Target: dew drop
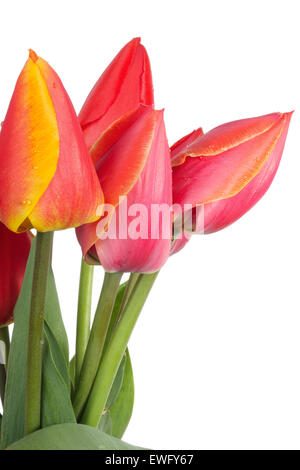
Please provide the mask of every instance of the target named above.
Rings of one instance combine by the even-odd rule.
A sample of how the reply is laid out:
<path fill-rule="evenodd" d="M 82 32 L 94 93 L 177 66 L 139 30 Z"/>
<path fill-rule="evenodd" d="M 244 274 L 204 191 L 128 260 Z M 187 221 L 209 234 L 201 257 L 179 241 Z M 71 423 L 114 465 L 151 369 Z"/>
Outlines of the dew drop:
<path fill-rule="evenodd" d="M 22 201 L 22 204 L 25 205 L 31 205 L 32 201 L 28 199 L 26 199 Z"/>

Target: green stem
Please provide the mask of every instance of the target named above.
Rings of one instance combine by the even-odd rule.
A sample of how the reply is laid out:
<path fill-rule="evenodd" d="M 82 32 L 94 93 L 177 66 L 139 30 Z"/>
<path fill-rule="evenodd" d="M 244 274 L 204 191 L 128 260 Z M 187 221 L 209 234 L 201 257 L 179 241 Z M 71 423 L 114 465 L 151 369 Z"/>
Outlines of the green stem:
<path fill-rule="evenodd" d="M 129 279 L 124 284 L 120 286 L 118 292 L 119 297 L 119 293 L 123 288 L 123 293 L 119 307 L 115 310 L 118 297 L 117 296 L 116 301 L 112 313 L 109 326 L 108 328 L 104 346 L 103 348 L 102 357 L 103 357 L 116 326 L 122 314 L 126 304 L 132 292 L 134 286 L 137 280 L 141 273 L 131 273 Z"/>
<path fill-rule="evenodd" d="M 131 273 L 126 285 L 126 286 L 122 299 L 114 324 L 112 325 L 112 329 L 111 334 L 112 334 L 118 322 L 121 317 L 125 307 L 132 293 L 134 287 L 140 275 L 140 273 Z"/>
<path fill-rule="evenodd" d="M 159 272 L 151 274 L 144 274 L 139 277 L 133 289 L 132 294 L 125 307 L 122 315 L 117 325 L 114 333 L 104 355 L 95 380 L 86 406 L 82 417 L 81 422 L 94 427 L 98 427 L 112 384 L 125 351 L 131 334 L 148 295 Z"/>
<path fill-rule="evenodd" d="M 53 237 L 53 232 L 47 232 L 43 233 L 37 232 L 32 287 L 29 327 L 27 357 L 27 376 L 25 406 L 25 435 L 33 432 L 40 428 L 41 412 L 41 391 L 42 369 L 43 329 L 44 327 L 44 313 L 46 297 L 48 275 L 51 264 Z"/>
<path fill-rule="evenodd" d="M 5 348 L 5 352 L 4 350 L 5 358 L 5 364 L 0 364 L 0 397 L 3 405 L 4 407 L 5 384 L 6 386 L 6 373 L 8 361 L 9 352 L 10 348 L 10 343 L 8 326 L 3 326 L 5 327 L 0 327 L 0 341 L 4 342 Z"/>
<path fill-rule="evenodd" d="M 77 321 L 76 344 L 75 369 L 75 383 L 77 384 L 84 358 L 84 356 L 88 342 L 90 331 L 91 306 L 93 281 L 94 266 L 86 264 L 82 258 L 81 268 L 79 289 L 78 304 Z"/>
<path fill-rule="evenodd" d="M 94 320 L 85 354 L 77 387 L 74 398 L 73 405 L 76 417 L 79 417 L 87 399 L 98 369 L 105 340 L 110 320 L 113 307 L 122 275 L 122 273 L 105 273 L 104 280 Z"/>

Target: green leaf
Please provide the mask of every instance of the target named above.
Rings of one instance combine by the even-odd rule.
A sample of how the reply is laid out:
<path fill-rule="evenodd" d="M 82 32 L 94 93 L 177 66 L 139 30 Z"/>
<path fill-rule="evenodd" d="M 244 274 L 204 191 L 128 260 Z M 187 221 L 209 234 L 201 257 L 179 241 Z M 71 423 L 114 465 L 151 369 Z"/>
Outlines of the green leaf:
<path fill-rule="evenodd" d="M 117 397 L 120 392 L 123 382 L 125 369 L 126 361 L 127 359 L 125 354 L 121 362 L 113 384 L 108 398 L 107 401 L 106 406 L 109 410 L 112 407 L 115 402 Z"/>
<path fill-rule="evenodd" d="M 63 423 L 76 423 L 76 419 L 74 413 L 70 397 L 70 380 L 68 366 L 65 361 L 61 351 L 52 332 L 45 322 L 45 342 L 43 352 L 43 369 L 42 392 L 42 427 Z"/>
<path fill-rule="evenodd" d="M 128 425 L 131 418 L 133 409 L 134 401 L 134 382 L 132 366 L 130 357 L 128 349 L 125 351 L 126 357 L 126 361 L 122 386 L 118 395 L 111 408 L 110 407 L 110 412 L 112 423 L 112 435 L 118 438 L 122 437 Z"/>
<path fill-rule="evenodd" d="M 54 336 L 64 358 L 66 364 L 70 363 L 69 362 L 69 347 L 67 334 L 65 328 L 62 317 L 55 281 L 52 269 L 51 268 L 49 275 L 48 283 L 47 288 L 47 293 L 45 315 L 45 320 L 47 324 Z"/>
<path fill-rule="evenodd" d="M 62 424 L 45 428 L 29 435 L 9 446 L 7 450 L 142 450 L 142 448 L 133 446 L 93 428 L 85 425 L 75 424 Z"/>
<path fill-rule="evenodd" d="M 134 401 L 134 384 L 132 367 L 128 348 L 121 363 L 113 385 L 105 408 L 105 411 L 100 421 L 99 428 L 105 432 L 115 437 L 120 438 L 122 437 L 129 423 L 132 413 Z"/>
<path fill-rule="evenodd" d="M 31 300 L 31 295 L 35 249 L 36 244 L 34 239 L 32 245 L 30 255 L 28 260 L 22 288 L 14 311 L 14 328 L 8 364 L 8 368 L 5 403 L 1 431 L 1 446 L 4 448 L 24 435 L 25 405 L 25 398 L 27 367 L 27 348 L 29 317 Z M 65 361 L 68 361 L 68 342 L 61 315 L 57 293 L 53 274 L 51 270 L 49 274 L 45 310 L 45 318 L 49 327 L 57 341 Z"/>
<path fill-rule="evenodd" d="M 71 381 L 71 385 L 74 390 L 75 382 L 75 356 L 73 356 L 69 364 L 69 372 Z"/>
<path fill-rule="evenodd" d="M 132 367 L 128 349 L 127 349 L 120 365 L 105 407 L 105 411 L 99 423 L 99 429 L 118 438 L 122 437 L 129 423 L 132 413 L 134 401 L 134 384 Z M 127 283 L 127 281 L 119 287 L 119 288 L 112 314 L 105 344 L 104 349 L 105 350 L 112 334 L 117 318 Z"/>
<path fill-rule="evenodd" d="M 65 357 L 60 347 L 56 337 L 54 336 L 52 328 L 49 325 L 46 318 L 44 324 L 44 329 L 45 339 L 48 344 L 50 348 L 51 354 L 53 361 L 57 368 L 58 372 L 61 376 L 69 392 L 71 391 L 71 381 L 69 367 L 69 361 L 64 359 Z"/>
<path fill-rule="evenodd" d="M 112 421 L 110 411 L 109 409 L 105 409 L 105 411 L 101 418 L 98 429 L 101 431 L 105 432 L 107 434 L 111 435 L 112 433 Z"/>

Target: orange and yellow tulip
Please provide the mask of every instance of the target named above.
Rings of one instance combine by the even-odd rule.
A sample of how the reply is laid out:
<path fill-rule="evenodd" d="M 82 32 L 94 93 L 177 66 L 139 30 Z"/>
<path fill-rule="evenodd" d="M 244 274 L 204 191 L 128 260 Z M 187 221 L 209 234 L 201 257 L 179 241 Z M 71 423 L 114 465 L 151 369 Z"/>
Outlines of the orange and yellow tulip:
<path fill-rule="evenodd" d="M 94 168 L 88 153 L 77 117 L 71 102 L 58 76 L 48 63 L 31 51 L 29 57 L 18 79 L 0 134 L 0 219 L 11 231 L 20 232 L 34 228 L 42 232 L 74 227 L 97 219 L 97 208 L 103 201 L 103 194 Z"/>

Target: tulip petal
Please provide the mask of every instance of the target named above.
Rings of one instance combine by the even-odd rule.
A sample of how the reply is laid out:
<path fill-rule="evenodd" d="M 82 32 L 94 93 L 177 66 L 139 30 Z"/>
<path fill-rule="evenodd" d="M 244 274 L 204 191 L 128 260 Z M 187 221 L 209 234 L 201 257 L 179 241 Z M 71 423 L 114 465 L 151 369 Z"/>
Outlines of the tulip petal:
<path fill-rule="evenodd" d="M 176 166 L 184 161 L 187 156 L 193 157 L 204 156 L 214 156 L 238 146 L 266 132 L 283 118 L 281 113 L 273 113 L 267 115 L 251 118 L 234 121 L 221 125 L 213 129 L 202 136 L 200 132 L 198 136 L 191 133 L 172 146 L 172 165 Z M 177 145 L 182 141 L 187 144 L 185 148 Z"/>
<path fill-rule="evenodd" d="M 192 234 L 190 233 L 182 232 L 181 235 L 176 238 L 173 243 L 170 250 L 170 255 L 176 254 L 177 253 L 185 247 L 185 246 L 190 240 L 192 236 Z"/>
<path fill-rule="evenodd" d="M 30 251 L 32 236 L 30 232 L 17 234 L 7 229 L 4 224 L 0 223 L 0 242 L 1 258 L 0 281 L 1 290 L 0 301 L 0 325 L 3 326 L 9 323 L 13 320 L 13 312 L 22 284 L 28 257 Z"/>
<path fill-rule="evenodd" d="M 27 219 L 33 208 L 49 184 L 56 170 L 59 152 L 59 134 L 55 110 L 46 83 L 36 62 L 36 56 L 32 51 L 18 79 L 0 135 L 0 218 L 5 225 L 15 232 L 30 228 L 30 224 Z"/>
<path fill-rule="evenodd" d="M 133 110 L 141 103 L 147 105 L 153 105 L 153 90 L 151 70 L 148 56 L 146 50 L 140 43 L 140 38 L 136 38 L 131 41 L 120 51 L 101 76 L 90 93 L 79 114 L 79 120 L 82 127 L 87 145 L 89 149 L 103 132 L 109 126 L 123 115 Z"/>
<path fill-rule="evenodd" d="M 163 119 L 163 112 L 155 112 L 158 117 L 155 132 L 153 137 L 146 164 L 138 180 L 124 201 L 117 207 L 115 213 L 118 238 L 114 239 L 109 238 L 99 240 L 95 245 L 99 259 L 105 270 L 110 271 L 135 272 L 154 272 L 162 266 L 168 257 L 170 248 L 171 222 L 170 206 L 172 202 L 171 187 L 171 175 L 170 156 Z M 130 228 L 135 219 L 135 215 L 130 215 L 130 211 L 134 204 L 143 204 L 143 213 L 141 223 L 146 229 L 141 238 L 133 239 Z M 153 220 L 151 216 L 151 211 L 154 206 L 161 207 L 162 203 L 168 211 L 163 223 L 160 216 L 154 238 L 151 231 Z M 121 213 L 126 203 L 129 211 L 125 226 L 120 223 Z M 121 237 L 120 233 L 125 230 L 125 237 Z"/>
<path fill-rule="evenodd" d="M 185 136 L 178 141 L 172 145 L 171 150 L 172 166 L 176 166 L 182 164 L 185 160 L 187 156 L 189 149 L 189 145 L 191 144 L 204 134 L 202 128 L 193 131 L 189 134 Z"/>
<path fill-rule="evenodd" d="M 125 131 L 124 126 L 118 126 L 118 132 L 114 140 L 110 142 L 109 148 L 101 143 L 107 138 L 105 134 L 103 141 L 99 142 L 103 146 L 105 151 L 99 159 L 96 166 L 97 174 L 105 195 L 105 202 L 116 206 L 119 202 L 119 195 L 124 196 L 132 189 L 139 177 L 142 170 L 146 163 L 151 145 L 152 145 L 158 122 L 161 118 L 160 113 L 150 107 L 140 106 L 136 111 L 120 121 L 126 121 L 127 127 Z"/>
<path fill-rule="evenodd" d="M 221 145 L 221 135 L 218 139 L 218 145 L 211 143 L 205 135 L 189 146 L 188 151 L 192 148 L 193 152 L 187 156 L 183 164 L 173 167 L 173 194 L 174 202 L 181 205 L 188 204 L 196 205 L 203 204 L 231 197 L 239 193 L 261 170 L 270 155 L 282 133 L 287 121 L 288 114 L 274 114 L 268 116 L 273 116 L 273 125 L 267 128 L 265 132 L 261 132 L 262 126 L 257 125 L 258 119 L 250 120 L 250 128 L 255 121 L 257 130 L 258 126 L 261 131 L 255 135 L 251 132 L 246 133 L 246 120 L 243 120 L 243 127 L 237 126 L 240 131 L 239 138 L 233 139 L 232 126 L 219 126 L 218 136 L 224 130 L 224 141 Z M 228 131 L 234 144 L 228 150 Z M 221 155 L 215 155 L 216 147 L 225 149 Z M 245 140 L 245 135 L 252 136 L 249 140 Z M 211 147 L 211 155 L 207 154 Z M 205 138 L 205 144 L 200 143 Z M 205 152 L 203 156 L 201 151 Z"/>
<path fill-rule="evenodd" d="M 154 136 L 157 131 L 158 121 L 161 120 L 160 113 L 148 106 L 140 105 L 136 110 L 123 116 L 120 120 L 115 122 L 111 127 L 107 129 L 96 143 L 91 150 L 91 154 L 97 162 L 96 167 L 99 180 L 104 194 L 105 204 L 109 204 L 115 207 L 119 204 L 121 198 L 127 195 L 136 183 L 142 172 L 147 160 L 150 148 L 153 143 Z M 82 226 L 77 231 L 78 239 L 83 249 L 84 256 L 92 245 L 97 241 L 98 237 L 96 233 L 97 223 Z"/>
<path fill-rule="evenodd" d="M 73 106 L 59 78 L 53 69 L 43 59 L 39 58 L 36 63 L 47 85 L 56 114 L 59 134 L 59 157 L 56 172 L 48 187 L 29 217 L 32 224 L 39 231 L 57 230 L 80 225 L 87 222 L 92 222 L 98 219 L 100 215 L 96 210 L 103 202 L 103 194 L 100 187 L 97 176 L 84 141 L 81 129 Z"/>

